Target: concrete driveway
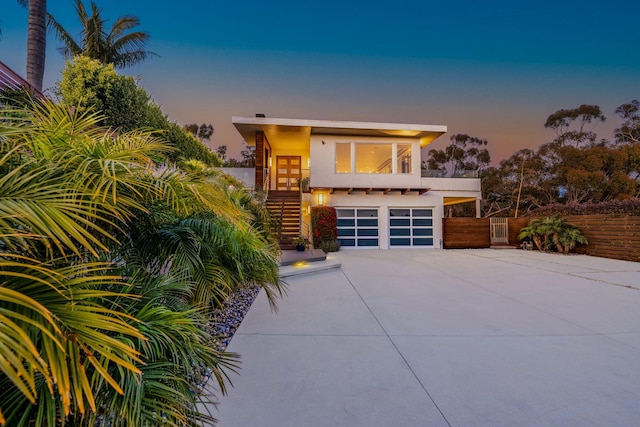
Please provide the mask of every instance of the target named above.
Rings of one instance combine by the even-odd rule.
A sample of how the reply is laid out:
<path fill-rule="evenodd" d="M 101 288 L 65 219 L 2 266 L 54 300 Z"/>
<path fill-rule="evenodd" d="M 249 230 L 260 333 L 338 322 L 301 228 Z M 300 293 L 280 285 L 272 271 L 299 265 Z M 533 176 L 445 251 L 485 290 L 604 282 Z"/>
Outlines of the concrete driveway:
<path fill-rule="evenodd" d="M 261 293 L 228 348 L 243 355 L 240 375 L 231 375 L 234 386 L 213 413 L 222 427 L 429 426 L 636 426 L 640 424 L 640 289 L 640 264 L 578 255 L 570 256 L 515 250 L 363 250 L 342 251 L 332 256 L 342 263 L 342 269 L 288 279 L 288 296 L 280 301 L 278 314 L 271 312 Z"/>

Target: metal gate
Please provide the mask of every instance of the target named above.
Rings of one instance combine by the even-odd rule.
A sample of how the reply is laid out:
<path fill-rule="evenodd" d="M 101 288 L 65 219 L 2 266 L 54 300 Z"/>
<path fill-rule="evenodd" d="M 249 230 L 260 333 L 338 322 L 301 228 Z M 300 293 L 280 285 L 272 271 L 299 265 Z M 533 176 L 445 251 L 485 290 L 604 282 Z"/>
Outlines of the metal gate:
<path fill-rule="evenodd" d="M 492 245 L 497 244 L 508 244 L 508 218 L 490 217 L 490 236 Z"/>

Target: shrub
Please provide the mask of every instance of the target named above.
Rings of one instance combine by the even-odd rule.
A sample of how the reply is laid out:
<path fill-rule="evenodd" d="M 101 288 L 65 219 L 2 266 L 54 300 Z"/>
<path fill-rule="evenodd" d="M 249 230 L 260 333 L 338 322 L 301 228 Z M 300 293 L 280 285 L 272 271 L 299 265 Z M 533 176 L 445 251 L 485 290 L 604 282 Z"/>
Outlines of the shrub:
<path fill-rule="evenodd" d="M 313 234 L 314 247 L 319 248 L 323 242 L 334 242 L 337 238 L 337 217 L 335 208 L 328 206 L 318 206 L 312 208 L 311 213 L 312 230 Z"/>
<path fill-rule="evenodd" d="M 568 223 L 562 218 L 555 216 L 542 219 L 534 219 L 530 220 L 529 225 L 521 230 L 518 236 L 518 240 L 532 239 L 539 250 L 555 250 L 561 253 L 567 254 L 570 250 L 574 249 L 577 244 L 588 244 L 587 240 L 580 229 Z"/>
<path fill-rule="evenodd" d="M 134 78 L 118 74 L 112 65 L 105 65 L 96 60 L 77 55 L 72 62 L 67 62 L 62 74 L 62 80 L 58 82 L 56 93 L 64 106 L 71 107 L 80 112 L 93 111 L 101 113 L 99 125 L 125 132 L 143 128 L 157 130 L 159 135 L 175 149 L 163 153 L 170 161 L 175 162 L 185 159 L 195 159 L 203 162 L 208 166 L 221 166 L 222 162 L 218 155 L 182 127 L 170 121 L 160 108 Z"/>
<path fill-rule="evenodd" d="M 335 252 L 339 251 L 340 247 L 340 243 L 338 241 L 334 240 L 335 241 L 324 241 L 319 244 L 319 248 L 325 252 L 327 253 L 331 252 Z"/>

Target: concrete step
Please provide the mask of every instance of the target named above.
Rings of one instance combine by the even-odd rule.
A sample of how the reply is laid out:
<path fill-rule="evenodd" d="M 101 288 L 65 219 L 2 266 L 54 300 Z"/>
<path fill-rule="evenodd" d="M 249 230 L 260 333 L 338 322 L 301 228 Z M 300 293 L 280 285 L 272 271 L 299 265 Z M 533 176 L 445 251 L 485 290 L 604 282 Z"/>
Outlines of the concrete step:
<path fill-rule="evenodd" d="M 317 262 L 312 262 L 301 264 L 296 264 L 279 267 L 279 278 L 285 278 L 308 275 L 330 271 L 341 268 L 341 263 L 333 258 L 327 258 L 326 260 Z"/>

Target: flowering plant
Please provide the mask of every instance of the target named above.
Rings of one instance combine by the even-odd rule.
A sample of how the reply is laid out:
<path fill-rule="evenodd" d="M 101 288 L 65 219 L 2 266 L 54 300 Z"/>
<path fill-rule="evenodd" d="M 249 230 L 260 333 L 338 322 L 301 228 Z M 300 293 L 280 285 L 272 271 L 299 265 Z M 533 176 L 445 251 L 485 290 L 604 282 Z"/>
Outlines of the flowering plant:
<path fill-rule="evenodd" d="M 337 217 L 335 208 L 330 206 L 317 206 L 312 208 L 311 213 L 311 218 L 314 241 L 314 246 L 318 246 L 321 242 L 334 242 L 337 238 Z"/>

